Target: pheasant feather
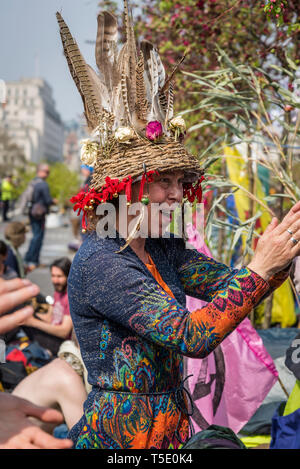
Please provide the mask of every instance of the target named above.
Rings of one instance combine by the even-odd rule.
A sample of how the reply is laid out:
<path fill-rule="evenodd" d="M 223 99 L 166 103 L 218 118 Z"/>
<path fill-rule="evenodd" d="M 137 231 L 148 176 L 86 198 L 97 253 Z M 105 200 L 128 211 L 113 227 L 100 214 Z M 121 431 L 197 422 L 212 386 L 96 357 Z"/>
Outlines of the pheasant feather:
<path fill-rule="evenodd" d="M 117 20 L 114 15 L 108 12 L 103 12 L 98 15 L 98 26 L 95 51 L 95 57 L 98 68 L 104 82 L 111 92 L 113 86 L 115 69 L 114 68 L 118 30 Z"/>
<path fill-rule="evenodd" d="M 144 58 L 142 52 L 140 52 L 139 59 L 136 69 L 136 104 L 137 118 L 144 122 L 147 122 L 148 108 L 148 102 L 146 98 L 146 93 L 144 77 Z"/>
<path fill-rule="evenodd" d="M 83 100 L 86 118 L 89 126 L 92 129 L 96 127 L 98 123 L 99 116 L 101 112 L 102 108 L 101 95 L 100 97 L 97 91 L 98 81 L 93 74 L 92 75 L 89 68 L 82 56 L 76 42 L 72 36 L 68 27 L 58 11 L 56 15 L 58 22 L 64 51 L 71 74 Z"/>

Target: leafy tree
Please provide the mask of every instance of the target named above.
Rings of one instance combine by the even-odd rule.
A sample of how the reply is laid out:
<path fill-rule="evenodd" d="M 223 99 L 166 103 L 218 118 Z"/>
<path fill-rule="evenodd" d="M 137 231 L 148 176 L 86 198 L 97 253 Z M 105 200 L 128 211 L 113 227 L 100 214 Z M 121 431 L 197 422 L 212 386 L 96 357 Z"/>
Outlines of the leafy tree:
<path fill-rule="evenodd" d="M 16 198 L 20 197 L 21 195 L 27 187 L 29 183 L 36 175 L 36 165 L 33 163 L 26 163 L 26 166 L 17 170 L 16 177 L 15 176 L 16 186 Z"/>
<path fill-rule="evenodd" d="M 255 67 L 261 67 L 278 81 L 284 80 L 284 85 L 288 91 L 294 88 L 293 81 L 282 70 L 287 68 L 289 59 L 299 64 L 300 29 L 298 21 L 300 13 L 300 2 L 296 0 L 267 0 L 266 3 L 255 0 L 181 0 L 171 1 L 143 0 L 134 11 L 135 23 L 138 38 L 144 38 L 156 44 L 169 72 L 188 48 L 187 56 L 181 69 L 189 72 L 215 70 L 219 68 L 217 45 L 229 55 L 233 61 L 248 64 Z M 178 73 L 176 77 L 175 98 L 175 109 L 180 112 L 197 104 L 192 82 L 188 74 Z M 214 140 L 215 135 L 207 127 L 188 134 L 187 142 L 196 153 L 205 148 Z M 203 111 L 195 109 L 194 113 L 189 114 L 187 123 L 190 127 L 204 117 Z M 111 9 L 117 12 L 116 3 L 106 0 L 98 2 L 100 9 Z M 281 68 L 275 73 L 271 67 L 272 63 Z"/>
<path fill-rule="evenodd" d="M 77 173 L 69 169 L 66 164 L 59 162 L 52 165 L 49 177 L 47 181 L 49 185 L 52 197 L 57 198 L 61 206 L 65 207 L 70 205 L 69 200 L 78 190 L 80 184 L 79 177 Z"/>
<path fill-rule="evenodd" d="M 50 190 L 51 195 L 53 198 L 57 198 L 61 207 L 66 207 L 70 206 L 69 199 L 77 192 L 80 185 L 79 177 L 77 173 L 70 170 L 66 164 L 60 162 L 52 164 L 45 161 L 51 168 L 50 174 L 47 180 Z M 26 167 L 22 168 L 17 171 L 15 179 L 17 183 L 16 192 L 16 197 L 19 197 L 27 187 L 29 183 L 36 175 L 37 165 L 33 163 L 27 163 Z"/>

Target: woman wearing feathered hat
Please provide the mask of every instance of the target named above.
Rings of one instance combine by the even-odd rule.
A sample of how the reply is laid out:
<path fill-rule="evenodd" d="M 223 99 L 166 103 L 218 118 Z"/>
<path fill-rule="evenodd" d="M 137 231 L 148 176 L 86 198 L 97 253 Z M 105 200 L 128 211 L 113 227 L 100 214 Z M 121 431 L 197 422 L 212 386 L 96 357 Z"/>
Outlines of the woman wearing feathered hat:
<path fill-rule="evenodd" d="M 91 138 L 83 142 L 82 161 L 94 167 L 92 184 L 72 199 L 79 214 L 84 213 L 85 231 L 90 232 L 74 258 L 68 282 L 68 291 L 71 315 L 92 390 L 85 403 L 83 417 L 69 432 L 76 448 L 180 448 L 189 438 L 188 401 L 183 379 L 183 356 L 203 358 L 211 352 L 250 312 L 262 299 L 281 284 L 288 277 L 290 262 L 299 253 L 300 225 L 300 203 L 296 204 L 281 224 L 275 218 L 260 239 L 252 263 L 234 270 L 187 247 L 180 236 L 164 236 L 164 223 L 170 221 L 170 211 L 156 211 L 161 204 L 171 207 L 181 204 L 183 200 L 200 201 L 202 172 L 197 159 L 188 153 L 182 143 L 185 127 L 182 117 L 173 118 L 173 72 L 167 77 L 156 49 L 144 40 L 137 48 L 126 1 L 124 1 L 126 42 L 121 49 L 117 49 L 117 19 L 107 11 L 99 14 L 96 47 L 97 74 L 85 62 L 61 15 L 57 14 L 64 50 L 72 76 L 82 97 Z M 97 226 L 103 221 L 104 213 L 101 208 L 110 204 L 117 216 L 112 236 L 99 236 Z M 186 294 L 204 300 L 208 306 L 190 313 L 185 307 Z M 137 201 L 141 205 L 140 215 L 135 219 L 130 210 Z M 145 219 L 158 222 L 154 233 Z"/>

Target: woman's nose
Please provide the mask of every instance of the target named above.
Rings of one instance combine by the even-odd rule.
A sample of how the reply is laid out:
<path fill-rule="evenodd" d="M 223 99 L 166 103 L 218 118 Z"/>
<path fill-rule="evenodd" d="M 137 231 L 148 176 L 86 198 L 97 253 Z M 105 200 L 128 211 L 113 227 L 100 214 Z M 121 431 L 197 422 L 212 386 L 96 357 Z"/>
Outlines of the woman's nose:
<path fill-rule="evenodd" d="M 176 202 L 179 203 L 182 201 L 183 195 L 183 188 L 181 184 L 173 184 L 171 188 L 170 187 L 169 198 L 172 202 Z"/>

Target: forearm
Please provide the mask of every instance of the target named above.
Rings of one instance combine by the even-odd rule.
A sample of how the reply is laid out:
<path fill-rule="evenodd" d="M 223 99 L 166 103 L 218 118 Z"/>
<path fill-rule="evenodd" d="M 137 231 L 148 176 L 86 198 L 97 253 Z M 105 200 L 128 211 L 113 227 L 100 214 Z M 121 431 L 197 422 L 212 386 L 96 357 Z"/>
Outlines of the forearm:
<path fill-rule="evenodd" d="M 45 322 L 35 318 L 32 318 L 30 322 L 30 327 L 33 327 L 43 331 L 47 333 L 63 339 L 67 338 L 70 332 L 69 328 L 65 327 L 62 323 L 62 325 L 56 325 Z"/>
<path fill-rule="evenodd" d="M 50 312 L 46 313 L 36 313 L 35 316 L 40 320 L 46 323 L 50 324 L 52 319 L 52 313 L 48 313 Z"/>
<path fill-rule="evenodd" d="M 186 295 L 200 299 L 210 303 L 217 294 L 227 288 L 227 286 L 231 280 L 238 273 L 238 269 L 233 269 L 206 256 L 196 251 L 185 251 L 185 255 L 182 258 L 178 271 L 179 277 L 185 291 Z"/>
<path fill-rule="evenodd" d="M 147 339 L 172 348 L 184 355 L 196 358 L 203 358 L 215 349 L 229 333 L 233 331 L 244 318 L 248 315 L 269 289 L 269 285 L 258 275 L 245 268 L 238 272 L 224 291 L 215 296 L 214 300 L 206 306 L 190 313 L 179 305 L 175 300 L 165 298 L 165 303 L 158 307 L 148 301 L 149 306 L 144 302 L 143 307 L 143 327 L 141 327 L 141 310 L 131 318 L 130 324 L 139 334 L 141 330 Z"/>

